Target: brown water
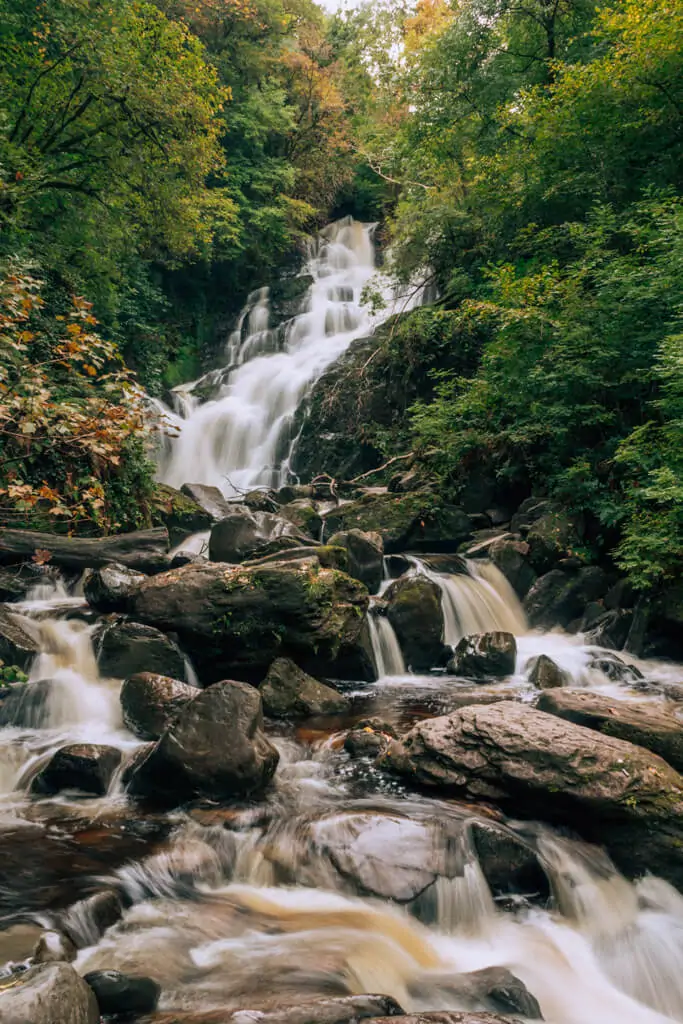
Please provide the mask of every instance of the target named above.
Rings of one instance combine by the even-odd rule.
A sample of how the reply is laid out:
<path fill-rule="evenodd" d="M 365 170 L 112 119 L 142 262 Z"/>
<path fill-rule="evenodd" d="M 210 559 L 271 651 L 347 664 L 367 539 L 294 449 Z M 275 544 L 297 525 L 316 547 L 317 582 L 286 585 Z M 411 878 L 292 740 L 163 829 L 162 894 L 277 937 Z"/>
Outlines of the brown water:
<path fill-rule="evenodd" d="M 282 757 L 273 788 L 260 803 L 228 808 L 200 807 L 163 818 L 140 817 L 116 780 L 106 799 L 88 800 L 66 795 L 53 800 L 29 801 L 25 791 L 35 771 L 57 746 L 74 739 L 113 743 L 130 755 L 139 745 L 120 723 L 117 680 L 100 680 L 92 651 L 90 626 L 76 618 L 50 619 L 46 600 L 24 609 L 44 648 L 31 673 L 32 680 L 51 679 L 46 698 L 14 725 L 0 729 L 0 928 L 31 912 L 49 913 L 106 884 L 118 887 L 129 907 L 122 921 L 78 957 L 77 969 L 114 968 L 155 976 L 163 987 L 162 1009 L 261 1009 L 318 995 L 379 992 L 393 996 L 407 1009 L 467 1008 L 455 976 L 491 965 L 506 966 L 529 987 L 550 1024 L 645 1024 L 683 1020 L 683 897 L 662 880 L 648 877 L 633 885 L 620 876 L 603 853 L 539 825 L 506 821 L 495 811 L 410 794 L 362 760 L 351 761 L 342 749 L 339 722 L 314 722 L 273 734 Z M 379 712 L 399 724 L 448 710 L 472 698 L 473 685 L 441 677 L 405 677 L 355 689 L 355 714 Z M 480 699 L 527 694 L 524 661 L 543 648 L 573 674 L 578 683 L 613 691 L 617 685 L 589 668 L 592 653 L 573 638 L 522 636 L 517 677 L 497 687 L 476 687 Z M 487 826 L 521 863 L 483 854 L 478 838 Z M 656 684 L 674 672 L 673 667 L 640 664 Z"/>

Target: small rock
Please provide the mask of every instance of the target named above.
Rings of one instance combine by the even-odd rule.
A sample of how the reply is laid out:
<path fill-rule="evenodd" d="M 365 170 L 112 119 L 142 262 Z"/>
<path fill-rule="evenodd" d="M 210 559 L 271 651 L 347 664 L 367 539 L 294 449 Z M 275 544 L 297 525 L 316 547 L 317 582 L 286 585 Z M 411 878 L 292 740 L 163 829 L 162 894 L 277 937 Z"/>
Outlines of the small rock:
<path fill-rule="evenodd" d="M 564 671 L 547 655 L 542 654 L 530 660 L 527 668 L 529 681 L 534 685 L 543 690 L 563 687 L 571 684 L 571 676 Z"/>
<path fill-rule="evenodd" d="M 273 718 L 303 717 L 338 714 L 347 711 L 350 706 L 349 699 L 331 687 L 321 683 L 301 670 L 294 662 L 287 658 L 278 658 L 272 664 L 265 679 L 259 687 L 265 714 Z"/>
<path fill-rule="evenodd" d="M 134 622 L 122 621 L 107 625 L 102 633 L 97 654 L 98 666 L 102 676 L 123 679 L 139 673 L 155 673 L 176 679 L 185 677 L 185 660 L 177 644 L 162 632 L 154 627 Z"/>
<path fill-rule="evenodd" d="M 71 962 L 77 958 L 77 947 L 68 936 L 60 932 L 54 930 L 42 933 L 33 951 L 33 962 L 40 964 L 62 962 Z"/>
<path fill-rule="evenodd" d="M 453 659 L 448 666 L 448 672 L 468 678 L 483 679 L 494 677 L 505 677 L 513 674 L 515 670 L 517 648 L 515 638 L 511 633 L 498 631 L 482 634 L 474 634 L 463 638 L 456 646 Z"/>
<path fill-rule="evenodd" d="M 150 1013 L 156 1009 L 161 991 L 159 984 L 148 977 L 129 976 L 114 970 L 88 972 L 83 979 L 94 993 L 101 1015 L 108 1016 Z"/>
<path fill-rule="evenodd" d="M 112 890 L 106 890 L 76 902 L 59 916 L 59 924 L 61 929 L 75 945 L 79 949 L 95 944 L 107 930 L 119 921 L 123 914 L 123 907 L 118 893 Z"/>
<path fill-rule="evenodd" d="M 382 720 L 374 718 L 359 721 L 347 734 L 344 744 L 346 752 L 355 757 L 374 757 L 386 749 L 391 739 L 398 736 L 392 725 Z"/>
<path fill-rule="evenodd" d="M 95 997 L 91 989 L 70 965 L 62 962 L 35 966 L 22 975 L 18 983 L 0 992 L 2 1024 L 99 1024 L 100 1015 Z"/>
<path fill-rule="evenodd" d="M 7 665 L 13 665 L 23 670 L 28 669 L 31 663 L 39 652 L 40 648 L 39 639 L 28 620 L 12 612 L 9 607 L 0 606 L 0 659 Z"/>
<path fill-rule="evenodd" d="M 65 790 L 77 790 L 96 796 L 102 796 L 106 794 L 112 778 L 121 761 L 121 752 L 116 748 L 109 746 L 89 744 L 73 744 L 64 747 L 57 751 L 48 763 L 33 780 L 30 791 L 36 795 L 52 795 Z"/>
<path fill-rule="evenodd" d="M 102 612 L 126 612 L 128 608 L 133 595 L 147 577 L 142 573 L 117 563 L 113 563 L 100 568 L 87 570 L 85 576 L 83 585 L 85 598 L 90 606 Z"/>
<path fill-rule="evenodd" d="M 124 725 L 138 737 L 145 740 L 155 740 L 160 738 L 184 706 L 199 694 L 199 689 L 175 679 L 149 672 L 143 672 L 134 675 L 125 680 L 120 695 Z"/>

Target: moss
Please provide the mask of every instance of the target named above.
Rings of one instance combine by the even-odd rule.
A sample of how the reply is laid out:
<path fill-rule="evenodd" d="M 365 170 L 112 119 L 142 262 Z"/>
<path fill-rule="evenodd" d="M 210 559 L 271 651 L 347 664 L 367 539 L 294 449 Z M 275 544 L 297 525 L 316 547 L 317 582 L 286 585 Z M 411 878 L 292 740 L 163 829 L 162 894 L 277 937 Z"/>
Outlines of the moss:
<path fill-rule="evenodd" d="M 152 525 L 163 525 L 167 527 L 172 545 L 176 545 L 190 535 L 210 528 L 213 521 L 208 512 L 193 499 L 168 485 L 157 483 L 151 502 Z"/>

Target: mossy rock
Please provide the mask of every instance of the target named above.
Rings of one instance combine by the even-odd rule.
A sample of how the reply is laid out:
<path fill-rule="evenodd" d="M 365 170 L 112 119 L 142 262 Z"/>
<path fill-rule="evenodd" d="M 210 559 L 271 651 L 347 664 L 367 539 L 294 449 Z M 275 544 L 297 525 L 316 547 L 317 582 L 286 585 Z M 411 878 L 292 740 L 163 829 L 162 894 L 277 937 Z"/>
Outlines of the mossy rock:
<path fill-rule="evenodd" d="M 439 587 L 432 581 L 420 575 L 402 577 L 392 584 L 386 594 L 387 616 L 395 632 L 407 666 L 415 672 L 424 672 L 444 665 L 450 652 L 443 642 L 444 624 Z"/>
<path fill-rule="evenodd" d="M 158 483 L 155 487 L 154 495 L 152 499 L 152 517 L 153 525 L 164 525 L 168 528 L 171 545 L 175 546 L 194 533 L 210 529 L 213 520 L 209 513 L 192 498 L 165 484 Z"/>
<path fill-rule="evenodd" d="M 472 535 L 470 519 L 461 508 L 442 502 L 437 495 L 427 491 L 420 491 L 400 495 L 370 492 L 358 500 L 341 506 L 327 515 L 325 522 L 325 539 L 339 532 L 355 529 L 368 533 L 378 533 L 382 539 L 385 553 L 393 553 L 406 550 L 456 551 L 462 542 Z"/>

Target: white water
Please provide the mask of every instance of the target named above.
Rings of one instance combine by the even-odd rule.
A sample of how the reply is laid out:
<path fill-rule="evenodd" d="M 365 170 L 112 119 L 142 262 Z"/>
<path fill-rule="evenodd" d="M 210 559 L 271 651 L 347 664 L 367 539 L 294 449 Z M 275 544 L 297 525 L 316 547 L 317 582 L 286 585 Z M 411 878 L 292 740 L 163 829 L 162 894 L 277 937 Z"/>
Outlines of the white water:
<path fill-rule="evenodd" d="M 296 412 L 319 376 L 347 349 L 353 340 L 370 333 L 378 322 L 398 310 L 409 309 L 422 301 L 419 287 L 403 297 L 394 293 L 387 280 L 375 272 L 374 225 L 365 225 L 347 218 L 328 226 L 311 244 L 304 272 L 314 279 L 303 301 L 301 312 L 279 327 L 272 327 L 267 287 L 252 293 L 226 349 L 226 368 L 175 390 L 175 411 L 161 408 L 177 436 L 169 438 L 159 457 L 159 479 L 177 488 L 188 482 L 215 485 L 228 497 L 259 486 L 279 486 L 287 480 L 291 456 L 296 439 L 293 433 Z M 372 280 L 387 303 L 380 316 L 373 316 L 361 300 L 363 290 Z M 195 390 L 199 384 L 214 391 L 210 400 L 201 404 Z"/>
<path fill-rule="evenodd" d="M 388 619 L 384 616 L 370 613 L 367 618 L 369 633 L 378 679 L 381 680 L 390 677 L 402 676 L 406 674 L 406 667 L 396 634 Z"/>

